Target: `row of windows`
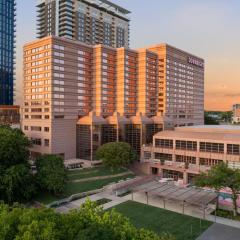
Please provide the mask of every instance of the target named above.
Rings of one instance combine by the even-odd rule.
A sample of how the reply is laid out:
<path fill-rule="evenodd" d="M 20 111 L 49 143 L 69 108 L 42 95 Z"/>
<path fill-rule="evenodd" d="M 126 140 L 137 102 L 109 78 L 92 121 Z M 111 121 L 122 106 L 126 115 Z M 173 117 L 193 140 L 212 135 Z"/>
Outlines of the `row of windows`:
<path fill-rule="evenodd" d="M 176 149 L 182 150 L 186 150 L 195 151 L 197 150 L 197 142 L 191 141 L 185 141 L 177 140 L 176 143 Z"/>
<path fill-rule="evenodd" d="M 200 152 L 204 152 L 219 153 L 224 153 L 224 144 L 222 143 L 216 143 L 204 142 L 200 142 Z"/>
<path fill-rule="evenodd" d="M 204 142 L 200 142 L 200 152 L 220 153 L 224 153 L 224 143 L 218 143 Z M 176 149 L 181 150 L 197 151 L 197 142 L 193 141 L 190 141 L 176 140 Z M 167 139 L 156 139 L 155 142 L 155 146 L 158 147 L 169 148 L 173 149 L 173 140 Z M 227 144 L 227 154 L 234 155 L 240 155 L 240 145 L 234 144 Z"/>

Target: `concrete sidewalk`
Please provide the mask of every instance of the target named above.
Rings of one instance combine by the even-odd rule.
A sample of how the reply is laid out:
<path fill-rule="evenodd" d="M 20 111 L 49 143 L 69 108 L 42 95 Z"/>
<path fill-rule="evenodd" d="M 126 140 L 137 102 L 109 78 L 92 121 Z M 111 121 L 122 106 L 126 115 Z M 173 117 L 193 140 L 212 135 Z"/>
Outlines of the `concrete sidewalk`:
<path fill-rule="evenodd" d="M 199 237 L 195 240 L 239 240 L 240 238 L 240 229 L 216 223 L 215 223 L 210 227 Z"/>
<path fill-rule="evenodd" d="M 128 201 L 128 198 L 124 198 L 118 197 L 114 195 L 107 192 L 100 192 L 102 193 L 95 194 L 88 197 L 83 198 L 75 201 L 73 201 L 62 206 L 56 208 L 56 211 L 62 213 L 66 213 L 70 211 L 72 209 L 77 209 L 88 199 L 90 199 L 92 201 L 97 201 L 101 199 L 108 199 L 112 201 L 107 203 L 103 205 L 102 205 L 104 210 L 111 208 L 124 202 Z"/>

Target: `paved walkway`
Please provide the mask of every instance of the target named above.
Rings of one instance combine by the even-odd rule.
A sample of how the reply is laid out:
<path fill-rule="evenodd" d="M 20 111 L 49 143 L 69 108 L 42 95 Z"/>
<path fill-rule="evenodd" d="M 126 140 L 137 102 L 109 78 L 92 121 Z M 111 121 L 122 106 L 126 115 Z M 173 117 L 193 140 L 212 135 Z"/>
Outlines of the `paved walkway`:
<path fill-rule="evenodd" d="M 216 223 L 210 227 L 199 237 L 195 240 L 239 240 L 240 238 L 240 229 Z"/>
<path fill-rule="evenodd" d="M 101 193 L 100 193 L 83 198 L 64 205 L 57 208 L 56 207 L 56 211 L 62 213 L 66 213 L 70 211 L 72 209 L 77 209 L 88 199 L 90 199 L 92 201 L 97 201 L 101 199 L 108 199 L 112 201 L 107 203 L 103 205 L 102 205 L 104 210 L 111 208 L 124 202 L 128 201 L 128 198 L 124 198 L 118 197 L 112 194 L 110 194 L 107 192 L 103 192 Z"/>

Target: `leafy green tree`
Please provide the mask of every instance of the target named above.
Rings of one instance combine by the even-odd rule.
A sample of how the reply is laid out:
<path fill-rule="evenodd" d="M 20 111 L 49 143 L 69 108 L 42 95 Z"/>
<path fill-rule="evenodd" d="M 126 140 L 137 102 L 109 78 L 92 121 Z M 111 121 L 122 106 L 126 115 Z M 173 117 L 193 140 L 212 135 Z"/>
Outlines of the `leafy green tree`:
<path fill-rule="evenodd" d="M 204 119 L 205 125 L 219 125 L 219 120 L 218 120 L 214 118 L 207 112 L 205 112 L 204 115 Z"/>
<path fill-rule="evenodd" d="M 27 164 L 27 162 L 29 158 L 29 152 L 30 142 L 28 139 L 20 130 L 16 129 L 11 129 L 10 127 L 2 126 L 0 128 L 0 168 L 6 168 L 19 164 Z"/>
<path fill-rule="evenodd" d="M 108 167 L 119 167 L 126 166 L 132 162 L 137 159 L 137 157 L 135 153 L 129 144 L 122 142 L 118 142 L 114 143 L 108 143 L 99 147 L 96 154 L 98 159 L 103 161 L 103 164 Z"/>
<path fill-rule="evenodd" d="M 0 199 L 10 204 L 17 201 L 22 202 L 29 200 L 32 196 L 34 192 L 34 183 L 32 174 L 28 163 L 29 157 L 29 152 L 30 142 L 26 136 L 18 129 L 12 129 L 6 126 L 1 126 L 0 129 Z"/>
<path fill-rule="evenodd" d="M 36 161 L 37 172 L 36 176 L 38 184 L 39 184 L 40 188 L 48 191 L 56 195 L 63 192 L 66 184 L 67 178 L 67 173 L 65 168 L 63 159 L 59 156 L 55 155 L 44 155 L 39 157 Z"/>
<path fill-rule="evenodd" d="M 233 213 L 235 217 L 238 214 L 237 209 L 237 203 L 238 195 L 240 192 L 240 171 L 239 169 L 235 169 L 229 168 L 227 164 L 226 163 L 222 163 L 211 168 L 207 173 L 203 173 L 200 175 L 195 179 L 195 183 L 197 186 L 204 187 L 206 186 L 211 187 L 217 190 L 219 190 L 223 188 L 230 188 L 232 192 L 233 208 Z"/>
<path fill-rule="evenodd" d="M 5 171 L 4 170 L 0 176 L 0 191 L 1 195 L 0 199 L 3 200 L 8 203 L 19 202 L 23 202 L 31 199 L 31 198 L 35 192 L 35 186 L 33 176 L 30 171 L 30 170 L 27 166 L 23 164 L 19 164 L 8 168 Z"/>
<path fill-rule="evenodd" d="M 226 111 L 228 112 L 223 112 L 222 115 L 222 120 L 225 122 L 232 122 L 233 112 L 231 111 Z"/>
<path fill-rule="evenodd" d="M 130 240 L 134 239 L 137 240 L 174 240 L 174 238 L 166 233 L 159 236 L 152 232 L 144 229 L 137 230 L 128 220 L 120 214 L 114 211 L 103 211 L 101 207 L 96 207 L 96 203 L 88 201 L 81 206 L 79 210 L 74 210 L 67 214 L 56 213 L 53 209 L 39 208 L 41 209 L 25 208 L 21 206 L 16 206 L 10 207 L 6 205 L 0 204 L 0 239 L 3 240 L 75 240 L 96 240 L 94 239 L 103 240 L 123 240 L 121 239 Z"/>

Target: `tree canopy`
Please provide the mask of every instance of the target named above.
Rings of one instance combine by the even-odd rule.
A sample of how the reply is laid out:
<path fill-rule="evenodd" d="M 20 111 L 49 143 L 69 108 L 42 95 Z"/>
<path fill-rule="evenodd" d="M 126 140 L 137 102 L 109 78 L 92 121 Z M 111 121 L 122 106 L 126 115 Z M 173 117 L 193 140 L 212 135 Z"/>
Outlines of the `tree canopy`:
<path fill-rule="evenodd" d="M 29 155 L 29 150 L 30 142 L 26 136 L 18 129 L 12 129 L 6 126 L 0 128 L 0 199 L 8 203 L 19 202 L 24 202 L 30 199 L 35 191 L 33 177 L 28 163 Z"/>
<path fill-rule="evenodd" d="M 98 159 L 103 161 L 103 164 L 108 167 L 117 167 L 126 166 L 132 162 L 137 158 L 135 153 L 129 144 L 122 142 L 115 142 L 113 143 L 108 143 L 103 145 L 97 150 L 97 154 L 96 154 Z"/>
<path fill-rule="evenodd" d="M 129 220 L 113 210 L 111 211 L 105 211 L 92 202 L 88 201 L 81 206 L 79 210 L 74 210 L 67 214 L 56 213 L 53 209 L 39 208 L 41 209 L 26 208 L 19 206 L 10 207 L 6 205 L 0 205 L 0 239 L 5 240 L 66 240 L 64 239 L 73 240 L 96 240 L 94 239 L 103 240 L 123 240 L 121 239 L 130 240 L 174 240 L 172 236 L 165 234 L 159 236 L 150 231 L 142 229 L 138 230 L 129 222 Z"/>
<path fill-rule="evenodd" d="M 36 176 L 38 184 L 39 184 L 40 188 L 48 191 L 54 194 L 58 194 L 63 192 L 64 190 L 67 178 L 67 175 L 63 160 L 60 156 L 52 155 L 41 155 L 36 161 L 37 172 Z"/>
<path fill-rule="evenodd" d="M 207 173 L 203 173 L 197 177 L 196 176 L 195 183 L 196 185 L 202 187 L 207 187 L 205 186 L 211 187 L 217 190 L 219 190 L 223 188 L 230 188 L 232 192 L 233 208 L 234 214 L 236 217 L 237 213 L 237 201 L 238 195 L 240 192 L 240 171 L 239 169 L 235 169 L 229 168 L 227 164 L 226 163 L 222 163 L 220 164 L 215 166 L 210 169 Z"/>
<path fill-rule="evenodd" d="M 6 168 L 19 164 L 26 164 L 29 158 L 29 152 L 30 142 L 26 136 L 18 129 L 12 129 L 9 127 L 5 126 L 1 126 L 0 129 L 0 167 L 2 168 Z"/>
<path fill-rule="evenodd" d="M 33 175 L 31 174 L 30 170 L 27 166 L 23 164 L 19 164 L 8 168 L 3 172 L 2 173 L 0 177 L 0 193 L 1 197 L 0 199 L 3 200 L 8 203 L 20 202 L 24 202 L 31 199 L 31 198 L 35 192 L 35 187 Z"/>

